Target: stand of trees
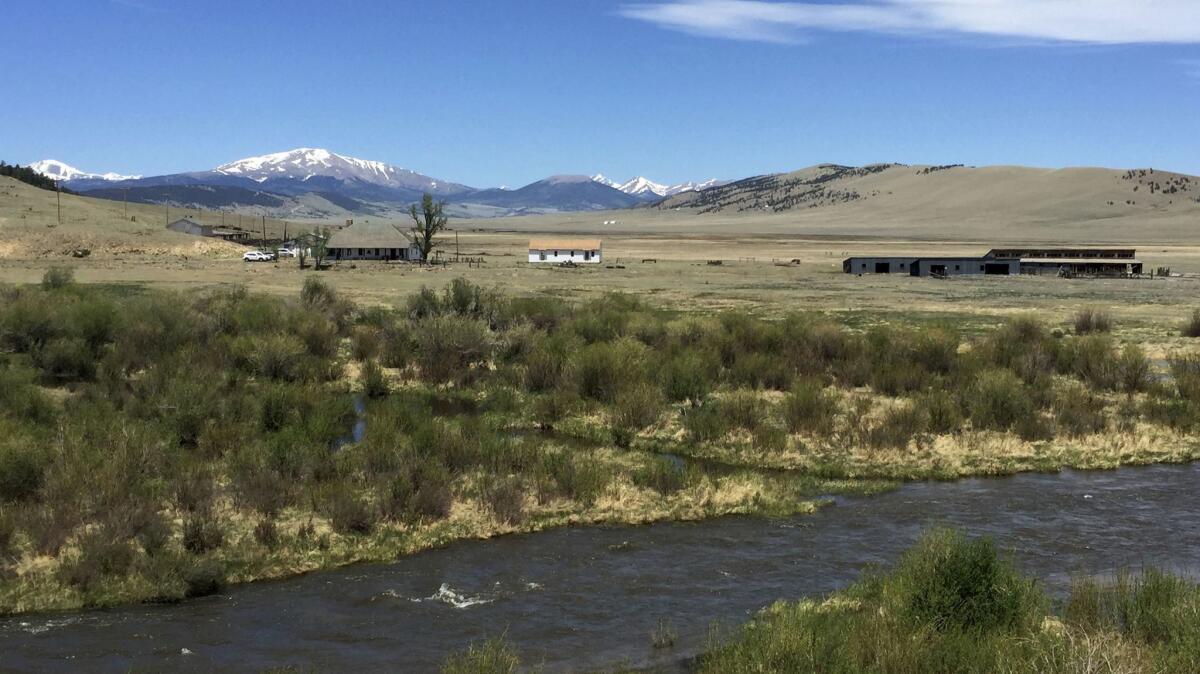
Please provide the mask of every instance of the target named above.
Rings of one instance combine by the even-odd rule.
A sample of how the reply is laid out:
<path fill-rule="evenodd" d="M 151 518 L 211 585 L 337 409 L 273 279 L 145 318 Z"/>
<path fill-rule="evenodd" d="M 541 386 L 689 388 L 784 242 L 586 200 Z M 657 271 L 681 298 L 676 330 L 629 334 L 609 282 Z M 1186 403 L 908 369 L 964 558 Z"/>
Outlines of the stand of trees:
<path fill-rule="evenodd" d="M 20 181 L 43 189 L 56 190 L 56 181 L 39 173 L 28 167 L 23 167 L 18 164 L 8 164 L 4 161 L 0 161 L 0 176 L 6 176 L 14 178 Z M 70 192 L 70 190 L 62 189 L 63 192 Z"/>

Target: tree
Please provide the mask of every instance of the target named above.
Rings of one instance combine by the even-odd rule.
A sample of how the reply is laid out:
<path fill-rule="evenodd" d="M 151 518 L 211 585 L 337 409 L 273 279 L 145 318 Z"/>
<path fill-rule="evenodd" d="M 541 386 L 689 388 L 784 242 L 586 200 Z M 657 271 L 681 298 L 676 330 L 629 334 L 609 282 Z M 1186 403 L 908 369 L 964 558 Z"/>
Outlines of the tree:
<path fill-rule="evenodd" d="M 419 212 L 416 203 L 410 206 L 410 215 L 414 223 L 410 233 L 405 234 L 406 238 L 417 246 L 421 255 L 422 262 L 428 261 L 434 250 L 441 243 L 437 239 L 438 234 L 446 227 L 447 219 L 444 213 L 445 201 L 435 202 L 431 194 L 425 193 L 422 197 L 421 208 Z"/>
<path fill-rule="evenodd" d="M 328 253 L 327 243 L 330 236 L 330 229 L 326 226 L 324 227 L 315 227 L 309 236 L 311 245 L 310 252 L 313 259 L 315 268 L 320 269 Z"/>

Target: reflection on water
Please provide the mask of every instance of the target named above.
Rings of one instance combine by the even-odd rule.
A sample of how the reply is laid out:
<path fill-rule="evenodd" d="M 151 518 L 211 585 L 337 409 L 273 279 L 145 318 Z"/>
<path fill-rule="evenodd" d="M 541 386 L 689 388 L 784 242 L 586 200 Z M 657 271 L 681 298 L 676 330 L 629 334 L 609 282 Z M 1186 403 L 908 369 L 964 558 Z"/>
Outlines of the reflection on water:
<path fill-rule="evenodd" d="M 844 586 L 870 565 L 888 565 L 930 525 L 947 525 L 996 538 L 1024 570 L 1041 578 L 1052 592 L 1062 592 L 1075 574 L 1101 574 L 1149 563 L 1175 571 L 1193 569 L 1200 557 L 1200 465 L 1132 468 L 1112 472 L 1045 474 L 941 483 L 916 483 L 879 496 L 845 498 L 813 515 L 779 519 L 739 518 L 638 527 L 568 529 L 482 541 L 466 541 L 383 565 L 366 565 L 233 589 L 227 594 L 171 606 L 141 606 L 101 612 L 16 617 L 0 621 L 0 669 L 20 671 L 126 671 L 132 668 L 186 671 L 253 671 L 293 664 L 304 670 L 432 671 L 450 653 L 479 638 L 507 633 L 528 663 L 556 671 L 623 666 L 671 666 L 702 649 L 712 622 L 734 626 L 771 601 L 831 591 Z M 675 649 L 654 650 L 649 637 L 662 618 L 678 633 Z"/>

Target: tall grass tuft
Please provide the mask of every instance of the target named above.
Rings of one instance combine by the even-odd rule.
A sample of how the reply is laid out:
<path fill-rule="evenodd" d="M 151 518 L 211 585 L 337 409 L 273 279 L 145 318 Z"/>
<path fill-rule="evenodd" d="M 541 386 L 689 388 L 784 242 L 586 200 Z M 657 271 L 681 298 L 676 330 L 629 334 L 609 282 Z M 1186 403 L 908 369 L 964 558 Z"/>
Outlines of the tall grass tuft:
<path fill-rule="evenodd" d="M 1086 308 L 1077 312 L 1073 320 L 1074 332 L 1078 335 L 1083 335 L 1095 333 L 1106 333 L 1112 331 L 1113 323 L 1111 315 L 1106 311 L 1095 308 Z"/>
<path fill-rule="evenodd" d="M 466 651 L 449 656 L 441 667 L 441 674 L 515 674 L 521 662 L 514 649 L 502 638 L 487 640 L 481 644 L 472 644 Z"/>
<path fill-rule="evenodd" d="M 1181 329 L 1182 336 L 1192 338 L 1200 338 L 1200 308 L 1193 311 L 1189 319 L 1183 325 Z"/>

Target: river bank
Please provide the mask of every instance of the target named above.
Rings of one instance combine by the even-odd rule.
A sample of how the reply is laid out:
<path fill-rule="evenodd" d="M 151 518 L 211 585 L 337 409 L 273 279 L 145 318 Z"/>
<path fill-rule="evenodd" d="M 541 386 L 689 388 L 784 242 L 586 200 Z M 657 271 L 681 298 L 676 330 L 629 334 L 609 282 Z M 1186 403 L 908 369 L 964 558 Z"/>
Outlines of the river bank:
<path fill-rule="evenodd" d="M 1075 577 L 1110 577 L 1118 571 L 1152 565 L 1170 572 L 1195 572 L 1200 545 L 1200 505 L 1193 497 L 1200 475 L 1198 464 L 934 482 L 914 482 L 872 497 L 846 497 L 810 515 L 775 519 L 740 517 L 636 527 L 563 528 L 480 541 L 460 541 L 385 564 L 353 566 L 281 581 L 238 586 L 213 596 L 179 604 L 0 618 L 0 646 L 12 671 L 74 671 L 119 672 L 140 668 L 181 671 L 259 671 L 272 668 L 433 671 L 449 656 L 478 640 L 504 636 L 518 650 L 524 663 L 550 672 L 673 666 L 708 649 L 710 633 L 729 634 L 770 602 L 820 596 L 849 586 L 866 568 L 889 567 L 928 527 L 943 526 L 994 538 L 999 549 L 1053 596 L 1064 597 Z M 660 620 L 668 621 L 677 638 L 670 649 L 655 649 L 651 638 Z"/>

